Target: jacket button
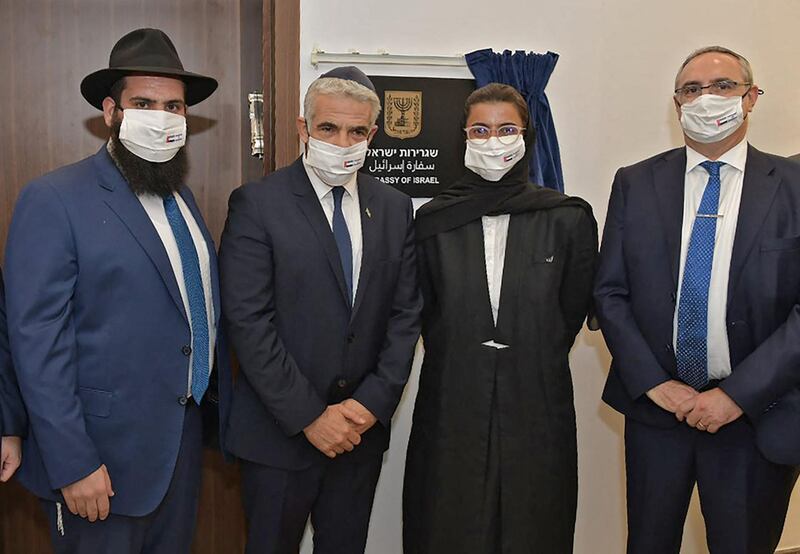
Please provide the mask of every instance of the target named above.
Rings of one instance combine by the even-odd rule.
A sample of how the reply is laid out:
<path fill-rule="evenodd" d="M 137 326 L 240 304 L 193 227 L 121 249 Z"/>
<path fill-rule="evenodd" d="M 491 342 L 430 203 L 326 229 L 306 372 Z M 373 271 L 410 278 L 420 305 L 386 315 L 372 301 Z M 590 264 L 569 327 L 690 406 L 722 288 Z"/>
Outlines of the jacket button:
<path fill-rule="evenodd" d="M 347 338 L 347 342 L 349 343 L 353 343 L 355 339 L 355 335 L 353 334 L 349 334 Z"/>
<path fill-rule="evenodd" d="M 347 384 L 347 381 L 344 379 L 339 379 L 337 382 L 337 386 L 340 388 L 345 388 Z"/>
<path fill-rule="evenodd" d="M 181 351 L 185 356 L 189 356 L 191 354 L 192 350 L 190 346 L 188 345 L 184 345 L 181 349 Z"/>
<path fill-rule="evenodd" d="M 187 397 L 182 395 L 178 399 L 179 404 L 183 406 L 185 406 L 188 402 L 188 401 Z"/>

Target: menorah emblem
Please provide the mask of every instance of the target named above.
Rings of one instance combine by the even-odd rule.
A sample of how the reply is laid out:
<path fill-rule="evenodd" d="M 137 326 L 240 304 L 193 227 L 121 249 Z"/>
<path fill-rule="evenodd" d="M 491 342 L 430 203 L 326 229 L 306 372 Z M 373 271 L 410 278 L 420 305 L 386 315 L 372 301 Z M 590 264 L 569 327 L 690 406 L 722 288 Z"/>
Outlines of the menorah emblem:
<path fill-rule="evenodd" d="M 422 91 L 385 91 L 384 100 L 385 109 L 384 118 L 384 130 L 388 136 L 402 139 L 417 137 L 422 129 Z"/>
<path fill-rule="evenodd" d="M 410 110 L 412 106 L 412 99 L 409 97 L 393 97 L 393 103 L 394 107 L 401 112 L 400 117 L 395 120 L 395 126 L 400 127 L 408 127 L 408 122 L 406 118 L 406 112 Z"/>

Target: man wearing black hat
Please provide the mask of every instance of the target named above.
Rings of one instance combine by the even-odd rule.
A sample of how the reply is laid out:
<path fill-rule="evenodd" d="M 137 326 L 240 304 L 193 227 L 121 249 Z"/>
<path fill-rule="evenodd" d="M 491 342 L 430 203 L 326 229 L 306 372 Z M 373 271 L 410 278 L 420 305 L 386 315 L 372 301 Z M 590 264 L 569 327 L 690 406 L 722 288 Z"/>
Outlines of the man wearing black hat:
<path fill-rule="evenodd" d="M 381 106 L 373 85 L 361 71 L 351 67 L 335 69 L 312 83 L 305 97 L 304 116 L 297 119 L 298 132 L 305 146 L 301 158 L 258 182 L 245 184 L 231 195 L 227 222 L 219 250 L 225 325 L 240 362 L 241 373 L 237 382 L 230 419 L 228 448 L 241 459 L 243 499 L 249 525 L 247 553 L 296 553 L 309 515 L 314 529 L 315 554 L 364 553 L 372 502 L 384 452 L 388 447 L 391 420 L 407 379 L 420 329 L 421 298 L 418 290 L 411 199 L 357 170 L 362 166 Z"/>
<path fill-rule="evenodd" d="M 220 313 L 215 247 L 185 180 L 186 107 L 207 98 L 217 87 L 216 80 L 185 71 L 168 36 L 157 29 L 138 29 L 121 38 L 112 51 L 109 67 L 86 76 L 80 90 L 89 103 L 101 110 L 112 137 L 95 155 L 36 179 L 24 188 L 17 203 L 8 237 L 6 263 L 10 340 L 22 393 L 31 420 L 19 477 L 23 484 L 42 499 L 56 553 L 173 553 L 190 551 L 201 476 L 202 407 L 224 424 L 230 385 L 230 371 L 221 334 L 216 332 Z"/>

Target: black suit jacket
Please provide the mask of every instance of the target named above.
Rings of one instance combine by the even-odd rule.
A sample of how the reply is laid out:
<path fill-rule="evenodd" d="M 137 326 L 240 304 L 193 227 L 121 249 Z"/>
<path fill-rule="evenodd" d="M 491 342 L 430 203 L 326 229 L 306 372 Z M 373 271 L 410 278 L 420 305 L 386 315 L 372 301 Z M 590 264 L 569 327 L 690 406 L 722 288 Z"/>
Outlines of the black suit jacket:
<path fill-rule="evenodd" d="M 759 447 L 768 458 L 781 463 L 800 463 L 800 323 L 800 166 L 786 159 L 761 152 L 749 145 L 728 284 L 727 324 L 732 373 L 720 386 L 757 426 Z M 672 150 L 618 171 L 612 188 L 595 291 L 598 318 L 613 359 L 603 399 L 626 416 L 653 425 L 665 427 L 677 424 L 673 415 L 653 404 L 644 393 L 665 380 L 678 379 L 673 348 L 673 320 L 678 282 L 686 157 L 685 148 Z"/>
<path fill-rule="evenodd" d="M 379 422 L 362 437 L 362 443 L 344 457 L 352 459 L 383 452 L 388 446 L 390 422 L 407 380 L 420 330 L 421 295 L 418 290 L 411 201 L 408 197 L 364 174 L 357 175 L 363 238 L 363 254 L 356 298 L 351 311 L 347 298 L 343 273 L 333 234 L 304 168 L 301 159 L 255 183 L 246 184 L 232 193 L 220 250 L 223 312 L 227 329 L 242 369 L 234 393 L 228 444 L 232 452 L 242 458 L 280 468 L 299 469 L 325 458 L 301 432 L 325 410 L 326 406 L 353 397 L 378 417 Z"/>

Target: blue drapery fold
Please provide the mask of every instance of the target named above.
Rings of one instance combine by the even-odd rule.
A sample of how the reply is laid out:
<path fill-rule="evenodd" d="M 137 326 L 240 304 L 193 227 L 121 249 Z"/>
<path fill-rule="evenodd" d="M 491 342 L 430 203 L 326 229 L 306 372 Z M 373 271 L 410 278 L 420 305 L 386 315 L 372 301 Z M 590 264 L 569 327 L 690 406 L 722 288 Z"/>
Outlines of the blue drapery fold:
<path fill-rule="evenodd" d="M 530 53 L 520 50 L 513 52 L 506 50 L 501 54 L 488 49 L 483 49 L 465 54 L 466 62 L 476 81 L 478 87 L 494 82 L 510 85 L 517 89 L 526 100 L 536 133 L 536 141 L 534 152 L 530 153 L 530 179 L 534 183 L 563 192 L 564 186 L 558 142 L 548 99 L 545 93 L 546 86 L 560 55 L 549 51 L 545 54 Z"/>

